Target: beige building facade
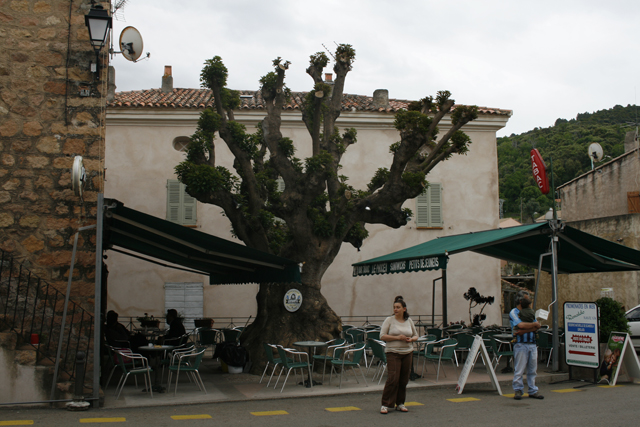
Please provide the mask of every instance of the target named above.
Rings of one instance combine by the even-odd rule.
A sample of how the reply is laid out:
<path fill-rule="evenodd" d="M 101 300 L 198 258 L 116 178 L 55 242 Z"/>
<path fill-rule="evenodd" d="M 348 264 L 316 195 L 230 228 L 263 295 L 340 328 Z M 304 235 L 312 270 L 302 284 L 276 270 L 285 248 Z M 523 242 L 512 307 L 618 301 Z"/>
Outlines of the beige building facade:
<path fill-rule="evenodd" d="M 323 278 L 322 292 L 335 312 L 346 319 L 351 316 L 390 316 L 393 297 L 403 294 L 413 316 L 431 314 L 433 280 L 441 276 L 441 271 L 379 276 L 353 277 L 351 264 L 421 243 L 441 236 L 497 228 L 499 219 L 496 131 L 506 125 L 511 111 L 481 108 L 479 118 L 462 128 L 472 139 L 468 155 L 455 157 L 437 166 L 427 178 L 430 183 L 441 185 L 442 227 L 417 227 L 414 219 L 399 230 L 368 224 L 369 236 L 359 251 L 346 243 Z M 165 87 L 165 91 L 155 90 L 117 93 L 107 112 L 105 197 L 118 199 L 128 207 L 162 218 L 167 218 L 167 181 L 176 179 L 173 168 L 185 158 L 180 144 L 194 132 L 199 114 L 208 101 L 206 90 L 174 89 Z M 202 313 L 208 317 L 255 317 L 257 285 L 229 286 L 209 286 L 207 277 L 154 265 L 110 250 L 107 262 L 109 270 L 107 308 L 117 310 L 121 316 L 138 316 L 145 313 L 161 316 L 167 303 L 167 285 L 179 283 L 202 284 Z M 344 107 L 338 122 L 339 128 L 355 127 L 358 132 L 358 142 L 347 150 L 342 161 L 342 172 L 356 188 L 364 188 L 379 167 L 390 166 L 389 146 L 400 138 L 393 124 L 395 111 L 407 105 L 407 101 L 387 100 L 386 107 L 372 108 L 372 97 L 345 96 Z M 468 320 L 468 304 L 462 296 L 473 285 L 484 295 L 498 296 L 500 292 L 500 260 L 469 253 L 450 258 L 448 270 L 448 305 L 449 321 Z M 229 222 L 218 207 L 197 202 L 195 229 L 233 241 Z M 302 121 L 300 110 L 294 105 L 282 114 L 283 135 L 293 140 L 298 150 L 296 156 L 302 158 L 311 156 L 310 138 Z M 250 131 L 266 114 L 256 103 L 254 92 L 242 92 L 242 107 L 233 113 Z M 233 158 L 221 140 L 217 140 L 216 162 L 231 169 Z M 487 324 L 500 323 L 500 309 L 497 305 L 488 309 Z M 439 283 L 436 287 L 436 314 L 442 314 L 441 289 Z M 416 200 L 409 200 L 404 205 L 416 212 Z M 448 117 L 441 127 L 441 132 L 446 132 Z"/>

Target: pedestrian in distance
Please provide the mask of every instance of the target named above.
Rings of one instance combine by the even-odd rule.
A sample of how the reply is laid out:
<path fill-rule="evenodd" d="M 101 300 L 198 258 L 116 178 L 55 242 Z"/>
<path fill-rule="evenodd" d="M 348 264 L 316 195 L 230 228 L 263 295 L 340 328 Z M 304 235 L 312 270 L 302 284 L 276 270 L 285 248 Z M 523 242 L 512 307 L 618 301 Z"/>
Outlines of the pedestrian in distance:
<path fill-rule="evenodd" d="M 542 400 L 544 397 L 538 393 L 538 388 L 535 384 L 535 380 L 537 373 L 537 358 L 536 333 L 541 325 L 534 318 L 532 322 L 526 322 L 521 319 L 521 312 L 529 308 L 531 303 L 528 292 L 524 291 L 520 291 L 516 296 L 517 307 L 512 309 L 509 315 L 510 319 L 510 324 L 516 340 L 514 347 L 514 377 L 513 381 L 514 399 L 519 400 L 522 398 L 524 389 L 523 376 L 526 370 L 528 390 L 528 397 Z"/>
<path fill-rule="evenodd" d="M 401 296 L 396 296 L 393 306 L 394 315 L 385 319 L 381 328 L 380 339 L 386 342 L 385 350 L 387 359 L 388 377 L 383 391 L 382 400 L 381 414 L 387 414 L 390 408 L 394 408 L 398 411 L 409 412 L 405 405 L 406 389 L 409 379 L 414 347 L 413 343 L 418 340 L 418 334 L 414 324 L 409 315 L 406 304 Z"/>

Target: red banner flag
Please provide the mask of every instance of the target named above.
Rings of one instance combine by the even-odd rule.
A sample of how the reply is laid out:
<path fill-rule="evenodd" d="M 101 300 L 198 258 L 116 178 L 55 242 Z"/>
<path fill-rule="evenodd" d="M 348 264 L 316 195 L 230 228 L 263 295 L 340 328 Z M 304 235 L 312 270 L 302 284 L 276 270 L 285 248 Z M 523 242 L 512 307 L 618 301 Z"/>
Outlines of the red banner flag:
<path fill-rule="evenodd" d="M 549 194 L 549 183 L 546 172 L 546 166 L 542 158 L 542 157 L 537 149 L 532 149 L 530 154 L 531 154 L 532 169 L 534 178 L 539 188 L 543 194 Z"/>

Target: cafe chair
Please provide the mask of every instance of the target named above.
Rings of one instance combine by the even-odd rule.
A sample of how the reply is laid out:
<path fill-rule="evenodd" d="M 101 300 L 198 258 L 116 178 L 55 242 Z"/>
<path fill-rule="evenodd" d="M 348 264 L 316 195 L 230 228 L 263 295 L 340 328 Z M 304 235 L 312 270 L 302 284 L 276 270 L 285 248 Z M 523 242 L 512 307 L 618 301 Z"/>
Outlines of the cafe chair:
<path fill-rule="evenodd" d="M 177 393 L 177 389 L 179 380 L 179 375 L 181 371 L 191 375 L 191 376 L 198 386 L 200 390 L 207 394 L 207 392 L 199 372 L 199 367 L 205 352 L 206 348 L 201 348 L 195 349 L 189 352 L 180 353 L 176 355 L 177 363 L 169 366 L 169 376 L 167 389 L 170 389 L 172 376 L 173 372 L 176 372 L 176 382 L 174 392 L 174 397 Z"/>
<path fill-rule="evenodd" d="M 437 341 L 442 340 L 443 330 L 439 328 L 427 328 L 425 332 L 429 335 L 434 335 Z"/>
<path fill-rule="evenodd" d="M 121 350 L 126 353 L 131 353 L 131 350 L 128 348 L 119 348 L 121 347 L 107 345 L 108 352 L 109 362 L 112 366 L 110 373 L 104 387 L 106 389 L 109 384 L 114 372 L 120 367 L 120 359 L 123 359 L 123 356 L 116 351 Z M 124 362 L 127 367 L 133 367 L 133 361 L 127 358 L 124 358 Z M 136 384 L 137 386 L 137 379 Z"/>
<path fill-rule="evenodd" d="M 149 391 L 152 398 L 153 398 L 152 384 L 150 374 L 152 370 L 149 366 L 148 359 L 140 354 L 133 353 L 119 349 L 115 352 L 120 356 L 119 361 L 119 365 L 122 371 L 122 375 L 116 389 L 116 400 L 118 399 L 130 374 L 135 378 L 139 375 L 143 376 L 145 383 L 145 388 Z M 131 365 L 130 365 L 126 362 L 131 362 Z"/>
<path fill-rule="evenodd" d="M 263 347 L 267 358 L 267 362 L 261 378 L 259 383 L 261 383 L 268 369 L 270 363 L 273 365 L 273 369 L 267 385 L 268 388 L 278 365 L 282 365 L 282 361 L 280 357 L 274 357 L 274 349 L 277 353 L 277 346 L 263 342 Z M 289 359 L 288 362 L 293 362 L 293 359 Z M 281 368 L 284 369 L 283 365 Z"/>
<path fill-rule="evenodd" d="M 538 350 L 540 353 L 541 357 L 546 350 L 548 353 L 547 368 L 549 365 L 550 361 L 553 350 L 552 339 L 552 334 L 547 332 L 542 331 L 537 334 L 537 342 Z"/>
<path fill-rule="evenodd" d="M 511 349 L 511 343 L 507 341 L 503 341 L 499 340 L 492 336 L 491 341 L 491 345 L 493 352 L 493 356 L 492 363 L 495 363 L 494 369 L 496 369 L 498 365 L 500 360 L 502 356 L 513 358 L 514 353 Z M 499 350 L 504 345 L 508 346 L 509 350 Z"/>
<path fill-rule="evenodd" d="M 283 370 L 287 368 L 287 373 L 282 386 L 281 393 L 282 393 L 289 375 L 292 369 L 293 369 L 295 373 L 295 369 L 301 369 L 304 379 L 304 369 L 307 369 L 310 378 L 311 376 L 309 360 L 309 356 L 306 352 L 302 352 L 296 351 L 292 349 L 286 349 L 282 346 L 278 344 L 277 348 L 283 368 L 280 373 L 276 382 L 275 386 L 276 388 Z M 301 362 L 295 362 L 294 359 L 296 355 L 300 357 Z M 307 360 L 306 362 L 302 361 L 302 355 L 306 356 Z M 290 354 L 293 357 L 289 357 Z"/>
<path fill-rule="evenodd" d="M 312 372 L 314 367 L 316 360 L 322 361 L 323 365 L 323 373 L 322 382 L 324 382 L 326 367 L 326 363 L 334 358 L 334 353 L 335 349 L 344 345 L 346 340 L 342 338 L 338 338 L 326 342 L 327 346 L 326 351 L 324 355 L 313 355 Z"/>
<path fill-rule="evenodd" d="M 368 342 L 373 354 L 372 362 L 369 366 L 369 369 L 373 364 L 373 360 L 378 359 L 378 366 L 375 371 L 373 376 L 372 381 L 374 381 L 379 372 L 380 376 L 378 383 L 379 385 L 382 378 L 387 368 L 387 361 L 385 349 L 386 345 L 383 341 L 378 340 L 370 338 Z"/>
<path fill-rule="evenodd" d="M 417 362 L 416 367 L 418 363 L 419 365 L 420 358 L 423 358 L 422 377 L 424 376 L 426 359 L 425 355 L 433 352 L 434 345 L 437 340 L 435 335 L 425 335 L 419 338 L 425 341 L 417 342 L 419 349 L 422 347 L 421 350 L 413 350 L 414 357 L 417 357 Z"/>
<path fill-rule="evenodd" d="M 454 352 L 458 342 L 454 339 L 451 338 L 429 343 L 425 351 L 425 359 L 431 361 L 435 365 L 437 360 L 437 372 L 436 383 L 438 382 L 440 369 L 443 360 L 446 361 L 451 361 L 457 375 L 457 367 L 454 360 Z M 440 353 L 432 353 L 434 346 L 440 346 Z M 444 374 L 446 378 L 446 370 L 443 369 Z M 430 348 L 430 352 L 426 351 Z"/>
<path fill-rule="evenodd" d="M 453 334 L 452 338 L 458 342 L 458 346 L 456 348 L 455 353 L 460 353 L 460 359 L 463 360 L 462 355 L 463 352 L 469 352 L 473 344 L 474 338 L 471 334 L 464 333 Z M 457 356 L 456 358 L 456 365 L 457 363 Z"/>
<path fill-rule="evenodd" d="M 352 344 L 342 352 L 342 356 L 338 359 L 334 358 L 330 362 L 332 366 L 330 376 L 329 384 L 331 383 L 332 373 L 337 366 L 341 367 L 340 381 L 339 388 L 341 388 L 342 380 L 344 373 L 346 367 L 351 367 L 357 382 L 359 383 L 355 369 L 356 365 L 359 368 L 366 386 L 368 386 L 365 375 L 360 365 L 360 361 L 364 354 L 366 344 L 363 342 L 360 343 Z"/>
<path fill-rule="evenodd" d="M 219 331 L 217 329 L 205 328 L 197 328 L 196 336 L 197 336 L 196 343 L 197 341 L 198 346 L 205 347 L 211 347 L 214 355 L 215 353 L 215 347 L 219 340 L 218 335 Z"/>

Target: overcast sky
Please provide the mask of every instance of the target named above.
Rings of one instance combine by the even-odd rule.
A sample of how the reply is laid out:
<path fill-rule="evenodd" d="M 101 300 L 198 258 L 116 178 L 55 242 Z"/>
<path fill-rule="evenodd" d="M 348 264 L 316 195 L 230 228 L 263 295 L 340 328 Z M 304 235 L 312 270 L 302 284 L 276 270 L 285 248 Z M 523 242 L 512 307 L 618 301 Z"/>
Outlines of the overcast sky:
<path fill-rule="evenodd" d="M 124 20 L 113 19 L 116 41 L 125 26 L 135 26 L 144 38 L 144 52 L 151 52 L 150 59 L 133 64 L 118 55 L 111 61 L 116 69 L 117 91 L 160 88 L 164 65 L 171 65 L 175 88 L 198 88 L 200 71 L 205 60 L 220 55 L 229 70 L 228 86 L 233 89 L 258 90 L 258 79 L 271 70 L 271 61 L 278 56 L 293 62 L 287 74 L 287 84 L 293 91 L 308 91 L 313 80 L 305 73 L 310 54 L 324 50 L 323 44 L 333 52 L 337 43 L 349 43 L 356 49 L 356 60 L 346 82 L 345 92 L 372 96 L 374 89 L 388 89 L 390 98 L 415 100 L 448 89 L 458 103 L 514 110 L 513 115 L 499 136 L 522 133 L 537 127 L 551 127 L 557 118 L 572 119 L 579 113 L 611 108 L 615 105 L 636 104 L 640 75 L 638 45 L 640 1 L 573 1 L 407 0 L 319 0 L 192 0 L 186 1 L 150 0 L 129 0 L 124 9 Z"/>

